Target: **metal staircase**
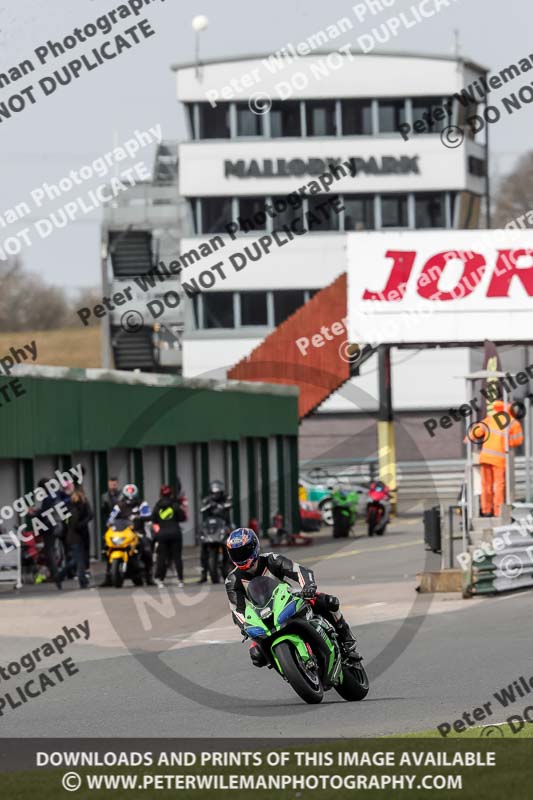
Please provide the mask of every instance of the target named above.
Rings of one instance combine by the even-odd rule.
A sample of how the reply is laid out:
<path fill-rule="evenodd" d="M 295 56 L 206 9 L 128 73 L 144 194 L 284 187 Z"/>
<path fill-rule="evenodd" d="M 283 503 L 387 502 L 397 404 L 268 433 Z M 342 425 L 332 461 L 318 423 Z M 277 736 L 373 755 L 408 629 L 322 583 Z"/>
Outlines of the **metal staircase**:
<path fill-rule="evenodd" d="M 151 231 L 128 230 L 120 232 L 109 232 L 109 250 L 114 278 L 123 279 L 148 273 L 153 266 L 152 235 Z"/>

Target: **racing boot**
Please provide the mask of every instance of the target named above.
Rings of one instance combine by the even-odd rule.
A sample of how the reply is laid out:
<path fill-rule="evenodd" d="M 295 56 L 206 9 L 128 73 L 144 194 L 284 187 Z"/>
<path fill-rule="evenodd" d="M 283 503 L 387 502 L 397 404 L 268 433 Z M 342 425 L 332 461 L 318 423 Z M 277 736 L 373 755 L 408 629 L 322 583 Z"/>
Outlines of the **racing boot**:
<path fill-rule="evenodd" d="M 265 657 L 261 651 L 257 643 L 253 642 L 250 646 L 249 651 L 250 657 L 253 665 L 260 668 L 266 666 L 267 662 Z"/>
<path fill-rule="evenodd" d="M 357 641 L 350 628 L 342 615 L 335 623 L 335 627 L 341 649 L 344 655 L 350 658 L 350 660 L 359 662 L 362 660 L 362 656 L 357 652 Z"/>

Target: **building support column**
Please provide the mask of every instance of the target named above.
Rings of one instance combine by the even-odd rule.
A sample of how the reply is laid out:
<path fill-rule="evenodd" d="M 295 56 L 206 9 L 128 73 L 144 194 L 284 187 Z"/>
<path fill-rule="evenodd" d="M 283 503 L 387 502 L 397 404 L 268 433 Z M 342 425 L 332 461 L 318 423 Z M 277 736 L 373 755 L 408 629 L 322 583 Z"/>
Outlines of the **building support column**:
<path fill-rule="evenodd" d="M 397 502 L 396 455 L 392 401 L 390 347 L 382 345 L 378 348 L 379 396 L 378 429 L 378 452 L 379 478 L 391 489 L 391 513 L 396 513 Z"/>
<path fill-rule="evenodd" d="M 257 476 L 256 453 L 255 441 L 253 437 L 246 437 L 246 443 L 248 478 L 248 509 L 249 519 L 258 519 Z"/>
<path fill-rule="evenodd" d="M 293 532 L 299 532 L 301 525 L 300 520 L 299 503 L 298 480 L 299 475 L 298 464 L 298 436 L 288 436 L 289 454 L 289 486 L 290 508 L 292 528 Z"/>
<path fill-rule="evenodd" d="M 233 523 L 238 527 L 242 527 L 241 516 L 241 495 L 240 472 L 240 441 L 230 441 L 231 455 L 231 474 Z"/>

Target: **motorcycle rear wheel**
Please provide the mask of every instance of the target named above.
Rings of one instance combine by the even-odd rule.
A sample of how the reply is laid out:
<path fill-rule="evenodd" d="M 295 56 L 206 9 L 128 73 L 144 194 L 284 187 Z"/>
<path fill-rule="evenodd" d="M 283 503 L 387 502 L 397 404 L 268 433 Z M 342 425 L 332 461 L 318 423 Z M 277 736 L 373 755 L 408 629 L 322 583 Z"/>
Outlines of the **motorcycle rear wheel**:
<path fill-rule="evenodd" d="M 353 702 L 363 700 L 369 692 L 369 683 L 368 676 L 361 662 L 357 667 L 343 665 L 343 682 L 334 687 L 337 692 L 344 700 Z"/>
<path fill-rule="evenodd" d="M 317 704 L 322 701 L 324 692 L 320 679 L 317 674 L 315 681 L 311 681 L 311 676 L 307 674 L 304 668 L 300 666 L 291 647 L 288 642 L 281 642 L 275 649 L 277 657 L 281 665 L 283 672 L 289 683 L 294 690 L 303 700 L 309 704 Z"/>

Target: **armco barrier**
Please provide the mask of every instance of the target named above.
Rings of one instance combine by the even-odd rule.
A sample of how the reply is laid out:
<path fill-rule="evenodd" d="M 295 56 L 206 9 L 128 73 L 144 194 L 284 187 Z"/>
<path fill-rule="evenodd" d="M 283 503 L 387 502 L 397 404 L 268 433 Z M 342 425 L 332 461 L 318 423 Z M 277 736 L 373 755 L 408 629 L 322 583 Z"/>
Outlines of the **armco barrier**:
<path fill-rule="evenodd" d="M 487 555 L 483 558 L 472 560 L 470 579 L 465 590 L 465 594 L 491 594 L 533 587 L 533 535 L 517 522 L 495 528 L 493 534 L 506 544 L 504 548 L 499 547 L 497 552 L 493 555 Z"/>

